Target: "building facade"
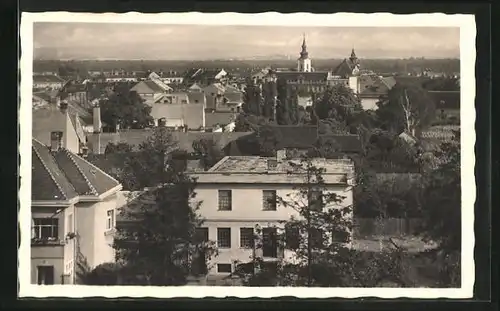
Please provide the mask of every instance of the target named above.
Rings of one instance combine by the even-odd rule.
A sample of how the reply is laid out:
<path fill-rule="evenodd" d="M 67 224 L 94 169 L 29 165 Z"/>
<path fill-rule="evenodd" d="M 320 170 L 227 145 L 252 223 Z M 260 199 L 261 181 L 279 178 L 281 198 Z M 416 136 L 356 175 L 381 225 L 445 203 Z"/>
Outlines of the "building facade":
<path fill-rule="evenodd" d="M 298 199 L 299 193 L 296 187 L 305 180 L 303 175 L 290 176 L 287 172 L 288 160 L 278 155 L 277 158 L 254 157 L 250 156 L 233 157 L 229 156 L 223 159 L 208 171 L 193 174 L 197 179 L 197 199 L 204 201 L 198 213 L 205 219 L 204 227 L 200 229 L 209 240 L 215 241 L 218 248 L 218 255 L 210 260 L 208 267 L 208 277 L 223 278 L 234 272 L 238 264 L 251 262 L 253 256 L 258 256 L 270 262 L 280 259 L 293 260 L 293 252 L 277 242 L 277 236 L 283 232 L 283 226 L 282 221 L 290 220 L 291 216 L 299 217 L 298 212 L 290 208 L 279 204 L 276 198 Z M 327 169 L 324 175 L 327 192 L 336 193 L 345 198 L 338 206 L 326 206 L 332 208 L 351 206 L 353 200 L 351 187 L 353 180 L 353 164 L 348 160 L 338 160 L 316 159 L 316 163 Z M 253 238 L 255 234 L 260 234 L 264 242 L 261 248 L 254 247 Z M 283 149 L 279 154 L 284 155 Z"/>

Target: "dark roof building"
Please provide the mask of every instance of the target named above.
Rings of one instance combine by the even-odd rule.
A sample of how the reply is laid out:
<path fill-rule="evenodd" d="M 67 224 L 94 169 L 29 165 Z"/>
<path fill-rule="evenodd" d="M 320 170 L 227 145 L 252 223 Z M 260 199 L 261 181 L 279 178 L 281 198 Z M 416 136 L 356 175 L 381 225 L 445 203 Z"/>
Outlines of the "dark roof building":
<path fill-rule="evenodd" d="M 37 139 L 32 139 L 32 201 L 72 201 L 80 196 L 101 198 L 110 192 L 119 191 L 121 187 L 120 183 L 97 167 L 92 164 L 81 157 L 65 149 L 51 150 L 51 148 L 40 143 Z"/>

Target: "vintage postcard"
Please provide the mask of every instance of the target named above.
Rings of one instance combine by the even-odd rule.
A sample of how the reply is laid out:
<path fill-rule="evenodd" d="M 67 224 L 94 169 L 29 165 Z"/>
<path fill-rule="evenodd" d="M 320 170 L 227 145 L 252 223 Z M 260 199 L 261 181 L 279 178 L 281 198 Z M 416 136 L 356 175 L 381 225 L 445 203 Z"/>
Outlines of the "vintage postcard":
<path fill-rule="evenodd" d="M 21 27 L 20 210 L 19 280 L 21 297 L 263 297 L 293 296 L 298 297 L 471 298 L 474 284 L 475 118 L 475 24 L 473 15 L 419 14 L 250 14 L 228 13 L 100 14 L 48 12 L 22 13 Z"/>

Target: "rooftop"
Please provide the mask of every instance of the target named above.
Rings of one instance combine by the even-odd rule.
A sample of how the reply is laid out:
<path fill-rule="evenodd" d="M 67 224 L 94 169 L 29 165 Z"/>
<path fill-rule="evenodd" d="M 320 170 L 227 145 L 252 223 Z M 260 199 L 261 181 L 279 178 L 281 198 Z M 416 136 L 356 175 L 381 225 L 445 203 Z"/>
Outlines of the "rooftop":
<path fill-rule="evenodd" d="M 277 161 L 276 165 L 271 171 L 268 166 L 268 161 L 276 158 L 254 156 L 226 156 L 206 172 L 200 172 L 192 175 L 197 178 L 197 183 L 300 183 L 304 182 L 305 170 L 294 168 L 291 163 L 301 165 L 300 160 L 289 160 Z M 352 161 L 346 160 L 317 158 L 312 160 L 312 165 L 325 169 L 323 176 L 325 183 L 334 184 L 346 184 L 348 179 L 352 178 L 354 170 Z"/>
<path fill-rule="evenodd" d="M 328 77 L 328 72 L 307 72 L 287 71 L 280 71 L 276 72 L 276 74 L 279 79 L 290 80 L 294 80 L 315 81 L 326 81 Z"/>
<path fill-rule="evenodd" d="M 76 198 L 79 196 L 88 196 L 99 197 L 114 189 L 119 190 L 120 183 L 105 173 L 100 169 L 79 156 L 65 149 L 61 149 L 57 151 L 51 151 L 49 147 L 45 146 L 36 139 L 32 139 L 32 200 L 37 201 L 68 201 Z"/>

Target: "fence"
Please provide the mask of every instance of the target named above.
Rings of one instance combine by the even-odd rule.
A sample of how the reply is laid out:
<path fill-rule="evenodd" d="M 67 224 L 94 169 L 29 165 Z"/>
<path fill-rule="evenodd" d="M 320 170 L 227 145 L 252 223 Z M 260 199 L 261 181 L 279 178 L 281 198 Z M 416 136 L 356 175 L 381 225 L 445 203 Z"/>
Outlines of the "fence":
<path fill-rule="evenodd" d="M 375 236 L 391 236 L 395 237 L 412 235 L 415 233 L 418 226 L 421 220 L 419 219 L 395 218 L 378 219 L 374 218 L 358 218 L 354 220 L 354 236 L 358 238 L 367 238 Z"/>

